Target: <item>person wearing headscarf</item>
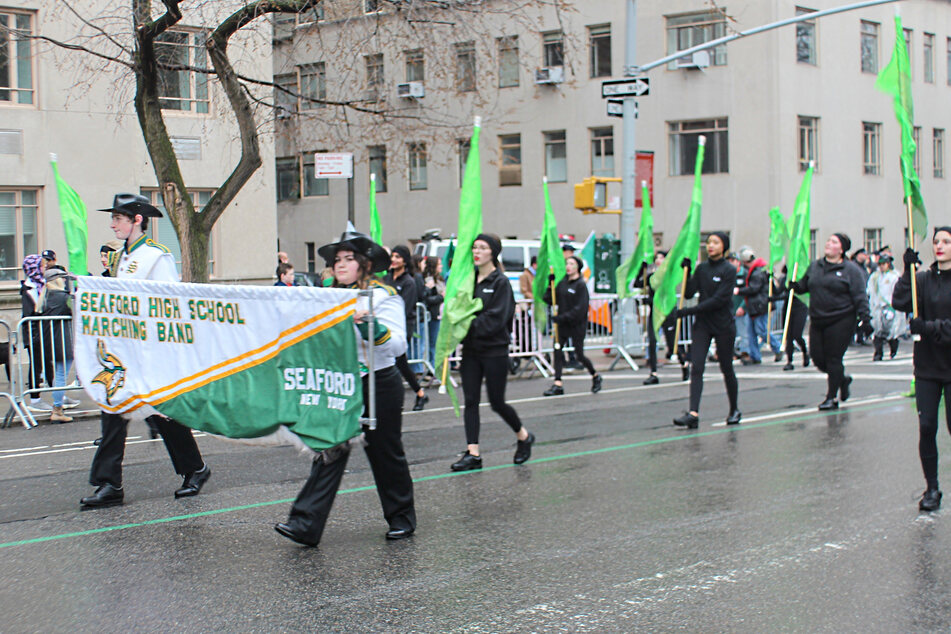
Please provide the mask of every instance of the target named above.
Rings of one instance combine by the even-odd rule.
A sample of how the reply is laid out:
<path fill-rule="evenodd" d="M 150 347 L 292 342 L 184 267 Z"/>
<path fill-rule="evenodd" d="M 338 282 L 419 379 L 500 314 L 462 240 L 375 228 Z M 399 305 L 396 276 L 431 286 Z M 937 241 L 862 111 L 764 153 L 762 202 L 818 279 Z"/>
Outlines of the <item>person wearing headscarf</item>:
<path fill-rule="evenodd" d="M 395 360 L 406 350 L 404 302 L 393 288 L 381 282 L 374 274 L 387 269 L 389 258 L 384 248 L 365 235 L 354 231 L 345 231 L 338 241 L 321 246 L 317 251 L 334 270 L 332 287 L 371 290 L 373 297 L 374 332 L 370 333 L 367 321 L 369 297 L 358 296 L 354 324 L 363 384 L 364 418 L 369 414 L 370 377 L 367 371 L 368 342 L 372 336 L 376 408 L 376 429 L 364 429 L 366 443 L 364 449 L 371 468 L 388 529 L 385 539 L 396 540 L 410 536 L 417 529 L 413 485 L 401 437 L 402 413 L 404 392 Z M 350 453 L 349 442 L 320 452 L 313 462 L 311 473 L 293 504 L 287 521 L 274 525 L 278 533 L 299 544 L 313 547 L 319 543 L 336 494 L 339 489 Z"/>
<path fill-rule="evenodd" d="M 867 292 L 869 299 L 874 350 L 873 361 L 883 361 L 883 350 L 885 341 L 889 343 L 890 353 L 890 358 L 894 358 L 897 354 L 899 346 L 899 337 L 903 334 L 906 322 L 904 315 L 896 311 L 891 303 L 894 290 L 900 276 L 894 269 L 892 256 L 887 254 L 880 254 L 877 269 L 869 278 L 867 284 Z"/>
<path fill-rule="evenodd" d="M 928 268 L 915 273 L 916 281 L 918 315 L 910 321 L 910 331 L 918 337 L 913 346 L 913 361 L 916 403 L 919 420 L 919 456 L 927 488 L 919 501 L 919 509 L 928 512 L 938 510 L 942 496 L 938 480 L 938 451 L 936 442 L 939 408 L 944 395 L 946 424 L 951 432 L 951 360 L 951 226 L 938 226 L 934 231 L 932 245 L 935 262 Z M 903 257 L 905 271 L 896 284 L 891 302 L 897 311 L 909 312 L 913 310 L 911 275 L 919 261 L 918 253 L 908 247 Z"/>
<path fill-rule="evenodd" d="M 51 346 L 44 343 L 44 332 L 39 322 L 29 320 L 25 326 L 22 341 L 29 354 L 28 387 L 34 389 L 42 387 L 44 376 L 47 385 L 53 386 L 55 376 L 55 367 L 53 363 Z M 43 257 L 39 254 L 32 254 L 25 257 L 22 264 L 25 279 L 21 281 L 19 292 L 21 297 L 21 317 L 25 319 L 39 315 L 38 307 L 40 295 L 46 283 L 43 268 Z M 27 407 L 32 411 L 39 413 L 52 413 L 52 405 L 42 399 L 39 392 L 30 392 Z"/>
<path fill-rule="evenodd" d="M 483 463 L 479 446 L 480 416 L 479 409 L 483 380 L 486 386 L 491 409 L 502 417 L 516 435 L 517 445 L 513 463 L 522 464 L 530 458 L 535 436 L 524 427 L 515 409 L 504 400 L 509 364 L 508 354 L 515 307 L 514 295 L 510 282 L 503 273 L 498 259 L 501 252 L 501 242 L 496 235 L 481 233 L 473 241 L 472 252 L 476 273 L 473 296 L 482 300 L 482 309 L 476 314 L 462 343 L 461 377 L 464 396 L 464 421 L 467 449 L 461 459 L 451 465 L 452 471 L 465 471 L 481 469 Z"/>
<path fill-rule="evenodd" d="M 809 315 L 810 319 L 809 342 L 812 359 L 819 370 L 827 374 L 827 391 L 825 399 L 817 408 L 822 411 L 838 409 L 840 398 L 844 403 L 850 396 L 850 386 L 853 378 L 845 373 L 843 357 L 857 329 L 867 336 L 872 332 L 865 280 L 858 266 L 845 257 L 851 246 L 850 240 L 845 233 L 834 233 L 827 239 L 824 249 L 824 256 L 811 263 L 804 277 L 792 283 L 791 287 L 799 294 L 809 293 Z"/>

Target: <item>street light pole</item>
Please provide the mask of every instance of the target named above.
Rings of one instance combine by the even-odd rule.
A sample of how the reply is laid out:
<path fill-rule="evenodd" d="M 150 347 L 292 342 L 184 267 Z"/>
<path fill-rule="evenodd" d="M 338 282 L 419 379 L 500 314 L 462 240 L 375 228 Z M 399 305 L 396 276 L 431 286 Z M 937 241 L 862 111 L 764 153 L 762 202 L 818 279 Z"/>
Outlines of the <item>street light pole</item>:
<path fill-rule="evenodd" d="M 635 139 L 636 105 L 634 96 L 628 96 L 623 98 L 622 123 L 623 135 L 622 152 L 622 172 L 620 233 L 621 247 L 621 261 L 625 262 L 634 251 L 635 231 L 635 207 L 636 155 Z M 627 0 L 626 15 L 625 59 L 624 74 L 627 78 L 637 75 L 636 56 L 636 0 Z"/>

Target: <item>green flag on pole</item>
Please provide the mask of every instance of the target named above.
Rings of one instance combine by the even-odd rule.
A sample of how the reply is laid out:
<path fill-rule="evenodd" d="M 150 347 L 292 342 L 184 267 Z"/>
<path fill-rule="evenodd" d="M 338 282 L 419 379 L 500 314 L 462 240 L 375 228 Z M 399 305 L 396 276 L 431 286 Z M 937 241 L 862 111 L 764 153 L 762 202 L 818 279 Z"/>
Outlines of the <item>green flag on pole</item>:
<path fill-rule="evenodd" d="M 653 224 L 650 196 L 646 181 L 642 181 L 642 194 L 643 206 L 636 246 L 633 252 L 626 262 L 619 266 L 616 272 L 616 283 L 619 299 L 631 295 L 631 286 L 642 266 L 648 266 L 654 261 L 654 247 Z"/>
<path fill-rule="evenodd" d="M 924 239 L 927 234 L 928 218 L 921 192 L 920 180 L 914 168 L 916 145 L 914 139 L 914 110 L 911 86 L 910 64 L 900 15 L 895 15 L 896 37 L 894 51 L 890 62 L 879 74 L 876 83 L 878 89 L 893 96 L 894 111 L 901 129 L 901 143 L 902 147 L 900 162 L 905 200 L 911 200 L 912 211 L 913 232 L 920 239 Z"/>
<path fill-rule="evenodd" d="M 370 176 L 369 209 L 370 219 L 370 235 L 372 240 L 378 244 L 382 245 L 382 228 L 376 201 L 376 191 L 375 174 L 371 173 Z"/>
<path fill-rule="evenodd" d="M 448 278 L 445 296 L 443 315 L 435 349 L 436 370 L 440 373 L 442 387 L 449 391 L 457 416 L 459 412 L 458 401 L 448 376 L 448 358 L 464 338 L 474 317 L 482 308 L 482 300 L 473 297 L 476 276 L 472 252 L 472 245 L 476 237 L 482 230 L 481 187 L 479 152 L 479 138 L 481 117 L 476 117 L 470 142 L 460 199 L 457 246 Z"/>
<path fill-rule="evenodd" d="M 68 252 L 69 270 L 76 275 L 88 275 L 87 254 L 88 231 L 86 206 L 76 191 L 65 182 L 60 176 L 55 155 L 51 155 L 51 165 L 54 174 Z"/>
<path fill-rule="evenodd" d="M 701 171 L 705 152 L 705 137 L 701 136 L 695 164 L 695 178 L 691 204 L 686 218 L 677 239 L 664 261 L 653 275 L 656 282 L 653 302 L 654 330 L 658 330 L 664 321 L 677 305 L 677 289 L 682 281 L 681 264 L 685 257 L 690 260 L 691 270 L 695 268 L 700 246 L 700 234 L 702 199 Z"/>
<path fill-rule="evenodd" d="M 790 221 L 789 244 L 789 252 L 787 260 L 787 278 L 790 282 L 798 281 L 804 277 L 811 262 L 810 254 L 811 234 L 811 221 L 810 200 L 811 184 L 813 173 L 813 165 L 811 162 L 803 178 Z M 808 294 L 796 295 L 803 303 L 808 303 Z"/>
<path fill-rule="evenodd" d="M 769 210 L 770 223 L 769 244 L 769 273 L 772 274 L 776 266 L 783 258 L 786 254 L 789 244 L 789 234 L 787 225 L 779 207 L 775 207 Z"/>
<path fill-rule="evenodd" d="M 544 299 L 546 294 L 550 295 L 549 276 L 554 273 L 554 285 L 556 286 L 566 274 L 565 259 L 561 249 L 554 215 L 550 201 L 547 178 L 543 178 L 543 186 L 545 211 L 539 251 L 537 259 L 536 275 L 533 284 L 534 317 L 538 328 L 543 329 L 547 321 Z"/>

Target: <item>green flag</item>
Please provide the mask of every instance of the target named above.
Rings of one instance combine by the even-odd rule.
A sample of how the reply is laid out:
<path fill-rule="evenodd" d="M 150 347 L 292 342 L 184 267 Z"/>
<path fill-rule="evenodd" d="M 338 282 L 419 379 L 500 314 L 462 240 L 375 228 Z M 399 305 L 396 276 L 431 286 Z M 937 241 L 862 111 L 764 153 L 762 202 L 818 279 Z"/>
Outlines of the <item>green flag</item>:
<path fill-rule="evenodd" d="M 448 279 L 448 275 L 450 271 L 450 266 L 453 260 L 455 248 L 452 238 L 450 238 L 449 244 L 443 256 L 442 260 L 443 270 L 445 274 L 444 276 Z"/>
<path fill-rule="evenodd" d="M 705 137 L 701 136 L 695 164 L 695 179 L 691 204 L 686 218 L 677 239 L 664 261 L 653 275 L 655 280 L 655 293 L 653 301 L 654 330 L 659 329 L 665 319 L 677 307 L 677 288 L 682 284 L 682 274 L 681 263 L 686 258 L 690 260 L 691 271 L 695 266 L 699 252 L 702 198 L 701 172 L 705 151 Z"/>
<path fill-rule="evenodd" d="M 565 275 L 565 258 L 562 252 L 558 236 L 555 219 L 550 200 L 547 179 L 543 178 L 543 186 L 545 209 L 540 248 L 538 255 L 536 273 L 533 286 L 534 318 L 539 329 L 543 329 L 547 321 L 544 297 L 552 292 L 549 282 L 549 275 L 554 274 L 554 286 L 558 284 Z"/>
<path fill-rule="evenodd" d="M 616 283 L 619 299 L 630 295 L 631 286 L 642 265 L 648 266 L 654 261 L 654 247 L 653 224 L 650 196 L 646 181 L 642 181 L 642 195 L 643 205 L 636 245 L 634 250 L 628 260 L 618 267 L 616 274 Z"/>
<path fill-rule="evenodd" d="M 459 415 L 458 401 L 448 376 L 447 364 L 448 358 L 464 338 L 474 317 L 482 308 L 482 300 L 473 297 L 476 276 L 471 246 L 482 229 L 481 187 L 479 152 L 479 137 L 481 121 L 477 116 L 470 143 L 460 198 L 457 246 L 447 281 L 443 315 L 435 349 L 436 369 L 445 388 L 449 391 L 457 416 Z"/>
<path fill-rule="evenodd" d="M 927 234 L 928 218 L 921 192 L 920 182 L 914 167 L 916 148 L 914 140 L 914 108 L 911 87 L 910 64 L 900 15 L 895 15 L 896 37 L 894 51 L 890 62 L 879 74 L 876 83 L 878 89 L 893 96 L 894 111 L 900 126 L 902 147 L 900 161 L 905 201 L 911 200 L 914 234 L 923 240 Z"/>
<path fill-rule="evenodd" d="M 804 277 L 811 262 L 810 256 L 811 230 L 810 194 L 813 171 L 813 166 L 811 163 L 805 174 L 798 194 L 790 221 L 791 227 L 789 234 L 789 251 L 787 262 L 788 281 L 798 281 Z M 802 301 L 808 303 L 808 294 L 796 296 Z"/>
<path fill-rule="evenodd" d="M 370 176 L 369 209 L 370 219 L 370 235 L 372 240 L 378 244 L 383 244 L 382 239 L 382 228 L 376 202 L 376 193 L 375 174 L 371 173 Z"/>
<path fill-rule="evenodd" d="M 789 235 L 787 225 L 779 207 L 775 207 L 769 210 L 770 223 L 769 246 L 769 274 L 772 275 L 776 265 L 781 261 L 786 254 L 789 244 Z"/>
<path fill-rule="evenodd" d="M 68 185 L 60 176 L 55 155 L 51 155 L 51 162 L 56 184 L 68 253 L 69 269 L 74 275 L 88 275 L 87 260 L 87 243 L 88 237 L 87 214 L 86 206 L 75 190 Z"/>

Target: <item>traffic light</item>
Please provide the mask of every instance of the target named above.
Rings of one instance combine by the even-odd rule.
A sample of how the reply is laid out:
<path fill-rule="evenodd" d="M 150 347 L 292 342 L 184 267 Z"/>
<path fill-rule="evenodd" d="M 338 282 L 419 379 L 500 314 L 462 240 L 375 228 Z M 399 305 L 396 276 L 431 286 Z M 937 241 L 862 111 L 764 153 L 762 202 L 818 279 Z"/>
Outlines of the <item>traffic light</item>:
<path fill-rule="evenodd" d="M 586 213 L 619 213 L 619 210 L 607 210 L 607 182 L 620 182 L 621 178 L 601 177 L 585 177 L 581 183 L 574 185 L 574 207 Z"/>

